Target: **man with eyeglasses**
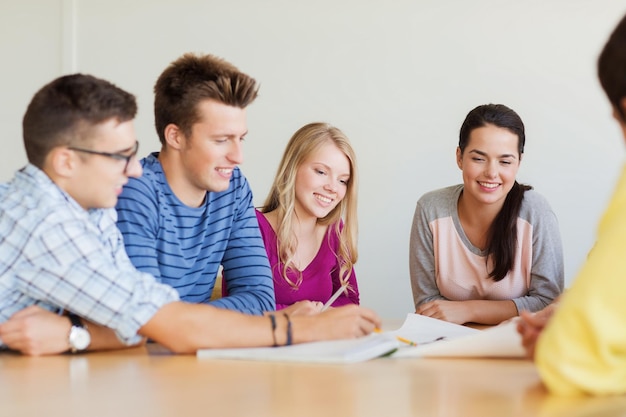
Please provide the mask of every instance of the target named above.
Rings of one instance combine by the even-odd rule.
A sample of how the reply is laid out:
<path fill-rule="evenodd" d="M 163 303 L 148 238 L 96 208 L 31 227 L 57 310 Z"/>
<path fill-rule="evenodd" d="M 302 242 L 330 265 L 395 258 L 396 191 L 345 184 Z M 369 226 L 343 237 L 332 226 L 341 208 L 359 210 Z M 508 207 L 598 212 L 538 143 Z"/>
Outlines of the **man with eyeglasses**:
<path fill-rule="evenodd" d="M 135 159 L 138 152 L 139 143 L 136 141 L 132 148 L 126 149 L 118 153 L 113 153 L 98 151 L 90 149 L 85 149 L 73 146 L 68 147 L 69 150 L 81 152 L 90 154 L 95 155 L 99 155 L 121 161 L 125 162 L 123 173 L 127 173 L 130 162 L 134 157 Z"/>
<path fill-rule="evenodd" d="M 260 317 L 205 305 L 180 302 L 176 290 L 134 267 L 126 254 L 121 233 L 117 227 L 115 206 L 124 184 L 142 174 L 142 168 L 136 158 L 138 146 L 133 123 L 137 108 L 134 96 L 108 82 L 88 75 L 75 74 L 61 77 L 46 85 L 35 94 L 23 119 L 24 142 L 29 163 L 15 174 L 14 179 L 0 187 L 0 348 L 8 348 L 32 355 L 119 348 L 139 343 L 147 337 L 176 352 L 193 352 L 200 348 L 223 347 L 267 346 L 318 340 L 357 337 L 370 333 L 381 322 L 373 311 L 354 306 L 334 309 L 316 316 L 282 316 Z"/>

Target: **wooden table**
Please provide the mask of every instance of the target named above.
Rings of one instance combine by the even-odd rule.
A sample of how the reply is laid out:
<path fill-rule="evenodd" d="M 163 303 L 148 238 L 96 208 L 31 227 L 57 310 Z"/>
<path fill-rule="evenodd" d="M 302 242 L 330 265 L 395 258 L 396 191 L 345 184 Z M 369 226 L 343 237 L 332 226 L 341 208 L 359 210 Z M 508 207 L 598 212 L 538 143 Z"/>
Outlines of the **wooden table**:
<path fill-rule="evenodd" d="M 626 397 L 566 399 L 548 395 L 541 385 L 533 364 L 525 360 L 417 359 L 395 359 L 383 358 L 351 365 L 325 365 L 206 360 L 190 355 L 170 355 L 161 353 L 153 346 L 110 352 L 44 357 L 26 357 L 10 353 L 0 353 L 0 417 L 34 416 L 50 417 L 63 416 L 138 416 L 243 416 L 250 417 L 343 416 L 401 417 L 406 416 L 451 417 L 564 416 L 626 416 Z"/>

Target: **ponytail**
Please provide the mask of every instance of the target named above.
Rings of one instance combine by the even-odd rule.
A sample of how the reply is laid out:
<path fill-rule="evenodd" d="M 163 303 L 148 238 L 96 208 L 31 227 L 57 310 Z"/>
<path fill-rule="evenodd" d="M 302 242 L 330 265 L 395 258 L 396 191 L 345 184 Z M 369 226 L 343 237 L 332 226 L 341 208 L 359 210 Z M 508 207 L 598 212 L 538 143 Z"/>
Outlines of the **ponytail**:
<path fill-rule="evenodd" d="M 487 247 L 487 259 L 492 258 L 494 267 L 488 276 L 497 282 L 503 279 L 514 266 L 515 254 L 517 247 L 517 220 L 525 192 L 532 189 L 531 185 L 519 184 L 516 180 L 513 186 L 507 195 L 502 208 L 494 220 L 489 231 L 489 239 Z"/>

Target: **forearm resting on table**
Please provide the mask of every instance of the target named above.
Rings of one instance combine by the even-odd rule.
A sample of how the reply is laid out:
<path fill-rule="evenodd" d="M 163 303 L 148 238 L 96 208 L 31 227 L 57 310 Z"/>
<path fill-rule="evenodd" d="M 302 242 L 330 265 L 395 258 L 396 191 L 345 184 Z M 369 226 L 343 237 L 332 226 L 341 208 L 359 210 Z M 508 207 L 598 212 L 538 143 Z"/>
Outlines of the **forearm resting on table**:
<path fill-rule="evenodd" d="M 173 302 L 164 306 L 141 328 L 139 333 L 154 340 L 177 353 L 192 353 L 201 348 L 216 348 L 262 346 L 270 346 L 274 344 L 270 319 L 266 316 L 256 316 L 248 315 L 207 305 Z M 286 334 L 287 322 L 281 313 L 276 313 L 277 328 L 275 332 L 277 343 L 281 345 L 286 343 Z M 303 334 L 297 336 L 299 341 Z"/>
<path fill-rule="evenodd" d="M 288 332 L 288 318 L 281 312 L 275 312 L 276 327 L 273 332 L 270 318 L 266 316 L 253 316 L 200 304 L 192 304 L 181 302 L 173 302 L 164 306 L 141 328 L 139 333 L 154 340 L 176 353 L 192 353 L 202 348 L 245 347 L 283 345 L 287 344 Z M 372 332 L 375 327 L 380 326 L 380 320 L 374 312 L 355 306 L 346 306 L 312 316 L 291 316 L 291 342 L 295 344 L 319 340 L 359 337 Z"/>
<path fill-rule="evenodd" d="M 519 315 L 515 303 L 511 300 L 469 300 L 467 301 L 470 313 L 470 320 L 467 322 L 473 322 L 482 324 L 495 325 Z"/>
<path fill-rule="evenodd" d="M 139 346 L 145 343 L 146 339 L 145 338 L 139 343 L 128 345 L 120 341 L 115 332 L 111 329 L 91 322 L 87 320 L 83 319 L 83 324 L 86 325 L 91 337 L 91 342 L 86 351 L 111 350 Z"/>
<path fill-rule="evenodd" d="M 416 309 L 416 313 L 439 319 L 448 321 L 459 324 L 474 323 L 493 325 L 498 324 L 505 320 L 515 317 L 518 313 L 515 304 L 512 300 L 466 300 L 462 301 L 440 300 L 435 300 L 419 305 Z"/>

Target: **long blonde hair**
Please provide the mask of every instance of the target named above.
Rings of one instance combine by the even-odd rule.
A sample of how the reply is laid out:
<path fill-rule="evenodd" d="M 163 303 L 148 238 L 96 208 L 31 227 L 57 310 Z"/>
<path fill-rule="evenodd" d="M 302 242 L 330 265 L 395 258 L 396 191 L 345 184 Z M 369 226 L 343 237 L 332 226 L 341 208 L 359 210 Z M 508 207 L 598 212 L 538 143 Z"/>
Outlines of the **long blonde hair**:
<path fill-rule="evenodd" d="M 294 133 L 287 145 L 268 196 L 260 211 L 267 213 L 275 210 L 277 214 L 277 240 L 279 260 L 283 263 L 282 277 L 294 288 L 298 288 L 302 281 L 301 271 L 298 280 L 294 282 L 288 278 L 287 271 L 294 268 L 294 257 L 298 243 L 294 232 L 295 208 L 295 190 L 296 176 L 298 169 L 308 156 L 324 144 L 331 141 L 343 152 L 350 162 L 350 177 L 347 184 L 346 194 L 340 203 L 324 218 L 318 219 L 318 223 L 331 227 L 333 232 L 339 237 L 339 247 L 336 255 L 340 266 L 339 277 L 342 285 L 347 283 L 354 265 L 358 259 L 357 242 L 358 229 L 357 206 L 358 173 L 355 153 L 348 139 L 342 131 L 337 128 L 326 123 L 311 123 L 302 127 Z M 340 227 L 343 219 L 343 228 Z"/>

